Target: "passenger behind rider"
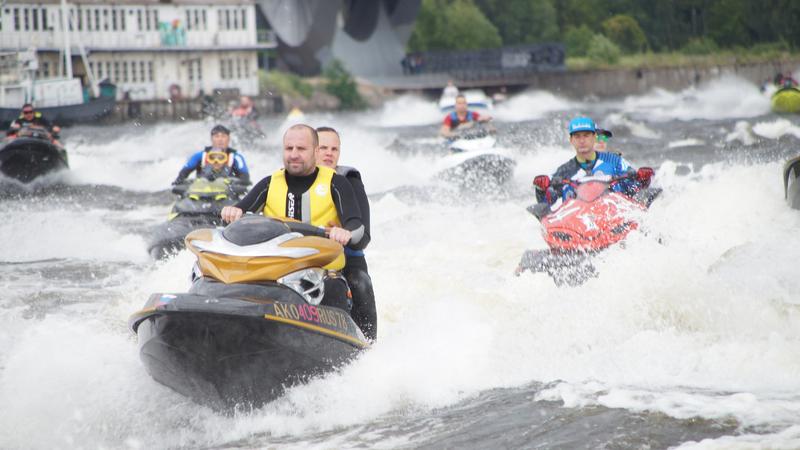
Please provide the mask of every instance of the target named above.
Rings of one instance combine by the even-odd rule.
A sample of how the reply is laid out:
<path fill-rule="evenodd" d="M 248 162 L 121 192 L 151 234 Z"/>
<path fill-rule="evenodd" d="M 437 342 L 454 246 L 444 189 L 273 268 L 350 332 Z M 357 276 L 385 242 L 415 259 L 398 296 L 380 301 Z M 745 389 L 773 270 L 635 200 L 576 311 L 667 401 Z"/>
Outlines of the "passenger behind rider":
<path fill-rule="evenodd" d="M 21 129 L 27 127 L 44 129 L 51 133 L 52 139 L 57 143 L 61 129 L 59 126 L 53 124 L 43 116 L 41 112 L 35 110 L 35 109 L 31 103 L 25 103 L 22 108 L 19 117 L 12 122 L 7 132 L 7 136 L 15 137 Z"/>
<path fill-rule="evenodd" d="M 286 131 L 283 138 L 283 159 L 284 167 L 259 181 L 247 195 L 235 205 L 224 207 L 221 213 L 222 220 L 229 223 L 241 218 L 245 211 L 256 213 L 261 210 L 266 217 L 290 218 L 325 229 L 328 238 L 354 250 L 361 250 L 370 242 L 353 188 L 346 178 L 327 167 L 317 166 L 316 157 L 319 145 L 319 138 L 315 129 L 305 124 L 295 124 Z M 325 286 L 326 293 L 322 304 L 340 307 L 349 311 L 351 306 L 347 297 L 347 287 L 345 283 L 336 283 L 337 279 L 331 279 Z"/>
<path fill-rule="evenodd" d="M 440 130 L 440 135 L 447 138 L 455 137 L 455 130 L 471 127 L 477 122 L 486 122 L 491 120 L 491 116 L 485 115 L 485 116 L 473 111 L 468 111 L 468 104 L 465 96 L 460 94 L 455 97 L 454 111 L 446 116 Z"/>
<path fill-rule="evenodd" d="M 600 128 L 596 128 L 596 142 L 593 149 L 597 152 L 603 152 L 607 151 L 607 145 L 609 140 L 613 135 L 611 131 L 604 129 Z"/>
<path fill-rule="evenodd" d="M 229 147 L 230 139 L 230 131 L 222 125 L 217 125 L 211 129 L 212 146 L 208 146 L 192 155 L 187 161 L 172 184 L 174 185 L 182 183 L 194 171 L 197 177 L 204 177 L 212 180 L 218 177 L 237 177 L 242 184 L 250 184 L 249 171 L 244 158 L 237 150 Z"/>
<path fill-rule="evenodd" d="M 343 272 L 353 293 L 353 306 L 351 314 L 355 322 L 361 329 L 367 338 L 373 341 L 377 339 L 377 315 L 372 280 L 368 273 L 368 268 L 363 250 L 355 250 L 349 246 L 345 246 L 346 265 Z M 341 154 L 341 142 L 339 134 L 335 129 L 328 127 L 320 127 L 316 129 L 319 137 L 319 149 L 317 155 L 317 165 L 332 168 L 340 175 L 344 176 L 351 184 L 360 209 L 366 236 L 370 239 L 370 212 L 369 201 L 359 171 L 352 167 L 337 165 Z"/>
<path fill-rule="evenodd" d="M 629 177 L 612 184 L 611 189 L 616 192 L 620 192 L 630 196 L 641 188 L 635 177 L 636 171 L 622 156 L 616 153 L 595 150 L 595 145 L 597 141 L 597 129 L 593 120 L 587 117 L 579 117 L 572 120 L 569 124 L 569 140 L 576 152 L 576 156 L 560 166 L 551 177 L 551 184 L 547 190 L 543 191 L 537 187 L 536 193 L 537 201 L 551 206 L 565 201 L 575 196 L 575 188 L 568 182 L 581 180 L 589 177 L 610 180 L 617 177 Z"/>

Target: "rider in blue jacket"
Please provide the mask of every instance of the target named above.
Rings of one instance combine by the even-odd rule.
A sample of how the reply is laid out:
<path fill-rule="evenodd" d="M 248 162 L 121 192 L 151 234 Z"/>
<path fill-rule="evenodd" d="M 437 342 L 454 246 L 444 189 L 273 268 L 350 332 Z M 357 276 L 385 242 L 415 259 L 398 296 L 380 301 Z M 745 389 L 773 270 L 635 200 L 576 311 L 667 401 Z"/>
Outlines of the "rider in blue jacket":
<path fill-rule="evenodd" d="M 567 182 L 576 181 L 590 177 L 603 180 L 610 180 L 617 177 L 630 176 L 611 185 L 612 190 L 632 196 L 640 187 L 635 178 L 636 170 L 621 156 L 616 153 L 595 151 L 596 134 L 597 129 L 593 120 L 587 117 L 577 117 L 569 123 L 569 139 L 576 152 L 576 156 L 560 166 L 551 177 L 551 186 L 545 191 L 537 190 L 537 200 L 541 203 L 545 202 L 551 205 L 560 199 L 565 201 L 575 195 L 574 188 Z"/>
<path fill-rule="evenodd" d="M 211 131 L 212 146 L 207 147 L 193 154 L 182 168 L 173 184 L 178 184 L 182 182 L 194 171 L 198 177 L 204 176 L 212 179 L 213 175 L 220 176 L 220 170 L 210 170 L 214 165 L 222 164 L 224 169 L 221 173 L 222 176 L 232 176 L 236 177 L 245 184 L 249 183 L 249 170 L 243 156 L 235 149 L 228 147 L 230 140 L 230 131 L 222 125 L 216 125 Z"/>

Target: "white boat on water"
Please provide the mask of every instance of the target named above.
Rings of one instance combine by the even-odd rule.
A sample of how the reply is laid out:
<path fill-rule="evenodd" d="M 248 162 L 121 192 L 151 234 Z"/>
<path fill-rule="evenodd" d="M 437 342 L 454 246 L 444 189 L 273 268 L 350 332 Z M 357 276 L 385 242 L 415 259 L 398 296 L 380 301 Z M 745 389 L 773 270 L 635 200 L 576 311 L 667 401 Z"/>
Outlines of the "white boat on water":
<path fill-rule="evenodd" d="M 473 111 L 482 112 L 490 111 L 493 107 L 493 101 L 481 89 L 470 89 L 462 91 L 455 89 L 446 89 L 443 92 L 438 104 L 440 109 L 443 113 L 449 113 L 454 111 L 455 101 L 456 97 L 460 94 L 465 96 L 468 104 L 468 108 Z"/>

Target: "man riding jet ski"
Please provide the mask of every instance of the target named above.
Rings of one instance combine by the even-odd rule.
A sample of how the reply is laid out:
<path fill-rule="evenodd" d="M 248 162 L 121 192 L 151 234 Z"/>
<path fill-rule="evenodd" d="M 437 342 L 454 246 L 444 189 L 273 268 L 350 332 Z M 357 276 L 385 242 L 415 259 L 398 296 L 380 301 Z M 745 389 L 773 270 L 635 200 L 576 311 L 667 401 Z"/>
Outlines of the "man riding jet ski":
<path fill-rule="evenodd" d="M 244 211 L 256 213 L 263 211 L 264 216 L 298 221 L 322 228 L 330 239 L 355 251 L 363 250 L 369 242 L 370 237 L 363 222 L 357 198 L 349 181 L 329 167 L 318 166 L 316 160 L 319 144 L 319 136 L 315 129 L 305 124 L 298 124 L 290 127 L 285 133 L 283 139 L 283 155 L 284 167 L 258 182 L 250 192 L 236 205 L 223 208 L 221 216 L 225 222 L 231 223 L 242 218 Z M 344 292 L 350 291 L 344 278 L 336 278 Z"/>
<path fill-rule="evenodd" d="M 42 175 L 69 168 L 67 152 L 58 139 L 59 127 L 53 125 L 29 104 L 24 104 L 19 118 L 13 121 L 3 141 L 0 145 L 0 172 L 4 176 L 27 183 Z"/>
<path fill-rule="evenodd" d="M 596 126 L 590 118 L 578 117 L 569 123 L 570 141 L 576 152 L 576 156 L 558 168 L 552 177 L 538 176 L 534 181 L 538 203 L 528 209 L 542 222 L 544 237 L 550 249 L 546 250 L 530 250 L 525 252 L 516 271 L 517 275 L 525 270 L 548 273 L 560 285 L 564 283 L 578 284 L 597 274 L 587 256 L 622 240 L 632 230 L 638 226 L 635 213 L 646 210 L 661 190 L 649 187 L 653 171 L 649 168 L 633 169 L 619 154 L 595 151 Z"/>
<path fill-rule="evenodd" d="M 167 223 L 155 227 L 148 240 L 148 252 L 156 259 L 168 256 L 183 248 L 183 242 L 186 235 L 194 229 L 223 225 L 219 217 L 223 207 L 235 203 L 244 194 L 249 183 L 249 174 L 243 158 L 235 150 L 228 148 L 229 132 L 225 127 L 218 125 L 211 130 L 212 147 L 208 147 L 192 156 L 173 183 L 172 192 L 179 196 L 170 211 Z M 196 178 L 192 180 L 185 179 L 193 170 L 196 174 Z"/>
<path fill-rule="evenodd" d="M 129 327 L 138 337 L 141 358 L 148 372 L 155 380 L 200 403 L 226 410 L 237 407 L 258 407 L 282 394 L 283 389 L 339 367 L 369 345 L 363 334 L 350 317 L 347 292 L 328 282 L 344 265 L 343 247 L 338 243 L 324 237 L 324 231 L 308 224 L 284 222 L 251 214 L 223 228 L 195 230 L 186 237 L 186 247 L 197 256 L 190 292 L 174 294 L 157 293 L 152 295 L 142 309 L 130 316 Z"/>

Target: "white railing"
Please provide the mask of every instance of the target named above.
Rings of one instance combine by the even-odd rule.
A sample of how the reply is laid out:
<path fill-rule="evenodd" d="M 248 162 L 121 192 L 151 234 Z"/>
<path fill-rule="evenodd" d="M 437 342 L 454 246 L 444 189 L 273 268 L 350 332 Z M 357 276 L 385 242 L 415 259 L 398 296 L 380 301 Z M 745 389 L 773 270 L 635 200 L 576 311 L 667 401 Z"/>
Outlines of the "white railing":
<path fill-rule="evenodd" d="M 186 47 L 214 48 L 219 47 L 251 46 L 258 44 L 256 33 L 252 31 L 237 31 L 206 32 L 202 31 L 186 31 L 184 39 L 175 39 L 176 45 L 165 45 L 169 40 L 162 39 L 162 35 L 157 31 L 135 32 L 77 31 L 72 33 L 72 39 L 73 47 L 78 41 L 88 48 L 134 48 L 146 50 Z M 46 31 L 26 32 L 2 31 L 0 35 L 0 48 L 11 49 L 26 49 L 31 47 L 44 48 L 61 48 L 63 44 L 63 35 L 57 31 Z"/>

